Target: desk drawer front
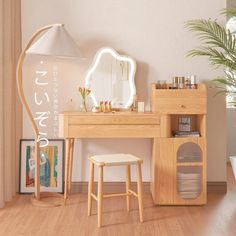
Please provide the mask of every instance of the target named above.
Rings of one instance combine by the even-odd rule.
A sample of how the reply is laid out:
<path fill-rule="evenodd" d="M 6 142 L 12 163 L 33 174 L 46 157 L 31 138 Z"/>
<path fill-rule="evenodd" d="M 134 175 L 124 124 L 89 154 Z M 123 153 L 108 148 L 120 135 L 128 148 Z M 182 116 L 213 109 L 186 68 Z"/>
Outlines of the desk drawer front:
<path fill-rule="evenodd" d="M 68 133 L 68 137 L 89 138 L 140 138 L 138 137 L 143 138 L 160 137 L 160 130 L 159 125 L 98 125 L 69 125 Z"/>
<path fill-rule="evenodd" d="M 70 116 L 68 120 L 70 126 L 71 125 L 83 125 L 89 124 L 87 125 L 100 124 L 108 124 L 110 125 L 114 124 L 121 125 L 130 125 L 139 124 L 143 125 L 150 124 L 160 124 L 160 120 L 158 116 L 154 115 L 146 116 L 148 115 L 142 116 L 143 115 L 129 116 L 116 116 L 114 113 L 114 116 L 110 115 L 104 115 L 95 116 L 97 115 L 91 116 L 92 115 Z"/>

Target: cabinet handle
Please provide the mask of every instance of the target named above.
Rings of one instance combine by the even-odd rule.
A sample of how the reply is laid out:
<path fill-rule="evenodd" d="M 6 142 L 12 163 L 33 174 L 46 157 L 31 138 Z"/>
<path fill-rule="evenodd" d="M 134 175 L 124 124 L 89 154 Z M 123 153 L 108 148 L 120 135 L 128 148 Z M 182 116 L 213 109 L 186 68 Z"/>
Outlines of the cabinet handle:
<path fill-rule="evenodd" d="M 182 104 L 178 106 L 181 108 L 186 108 L 186 106 Z"/>

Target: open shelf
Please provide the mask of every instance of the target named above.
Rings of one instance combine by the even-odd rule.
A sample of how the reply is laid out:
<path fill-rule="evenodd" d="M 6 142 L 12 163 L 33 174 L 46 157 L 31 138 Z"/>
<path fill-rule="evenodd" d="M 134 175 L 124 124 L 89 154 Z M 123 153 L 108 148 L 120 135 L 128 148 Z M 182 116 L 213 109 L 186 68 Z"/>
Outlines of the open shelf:
<path fill-rule="evenodd" d="M 205 137 L 205 115 L 196 114 L 182 115 L 177 114 L 173 114 L 171 115 L 170 116 L 170 136 L 173 137 L 179 138 L 184 137 Z"/>
<path fill-rule="evenodd" d="M 185 162 L 181 163 L 178 163 L 175 165 L 180 166 L 203 166 L 203 163 L 201 162 L 193 162 L 195 163 L 191 162 L 193 163 L 189 162 Z"/>

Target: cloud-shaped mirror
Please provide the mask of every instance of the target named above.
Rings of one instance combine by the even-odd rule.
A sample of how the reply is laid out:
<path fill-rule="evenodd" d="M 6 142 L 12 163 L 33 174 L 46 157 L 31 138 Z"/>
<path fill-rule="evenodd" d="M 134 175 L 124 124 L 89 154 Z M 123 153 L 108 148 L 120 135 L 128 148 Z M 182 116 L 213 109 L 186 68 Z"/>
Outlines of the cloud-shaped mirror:
<path fill-rule="evenodd" d="M 114 108 L 128 109 L 133 103 L 134 96 L 136 93 L 135 83 L 134 80 L 136 69 L 136 64 L 134 60 L 128 56 L 120 55 L 113 49 L 108 47 L 100 49 L 95 56 L 92 64 L 86 75 L 85 82 L 85 87 L 91 89 L 90 96 L 93 102 L 93 105 L 97 107 L 101 101 L 111 101 L 113 109 Z"/>

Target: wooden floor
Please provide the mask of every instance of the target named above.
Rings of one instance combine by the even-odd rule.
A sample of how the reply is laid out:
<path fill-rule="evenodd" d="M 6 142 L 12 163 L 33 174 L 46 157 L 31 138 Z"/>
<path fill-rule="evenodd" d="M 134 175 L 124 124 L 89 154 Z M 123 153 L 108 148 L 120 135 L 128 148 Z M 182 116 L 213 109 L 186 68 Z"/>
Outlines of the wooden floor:
<path fill-rule="evenodd" d="M 93 236 L 100 235 L 104 236 L 109 235 L 125 236 L 142 235 L 149 236 L 153 235 L 158 236 L 218 236 L 236 236 L 236 182 L 233 177 L 231 168 L 228 167 L 228 192 L 226 195 L 218 194 L 209 194 L 208 199 L 208 205 L 201 207 L 159 207 L 153 206 L 150 194 L 144 196 L 144 216 L 145 222 L 141 224 L 139 220 L 137 208 L 137 203 L 134 198 L 131 205 L 132 209 L 130 213 L 126 213 L 126 203 L 125 198 L 118 198 L 106 199 L 104 203 L 104 212 L 103 217 L 104 227 L 97 229 L 96 205 L 93 205 L 93 215 L 87 218 L 87 197 L 85 194 L 73 195 L 69 200 L 67 206 L 51 208 L 41 208 L 32 206 L 30 202 L 30 196 L 26 195 L 17 196 L 13 202 L 8 204 L 6 208 L 0 210 L 0 236 L 11 236 L 36 235 L 45 236 L 49 235 L 64 236 Z"/>

